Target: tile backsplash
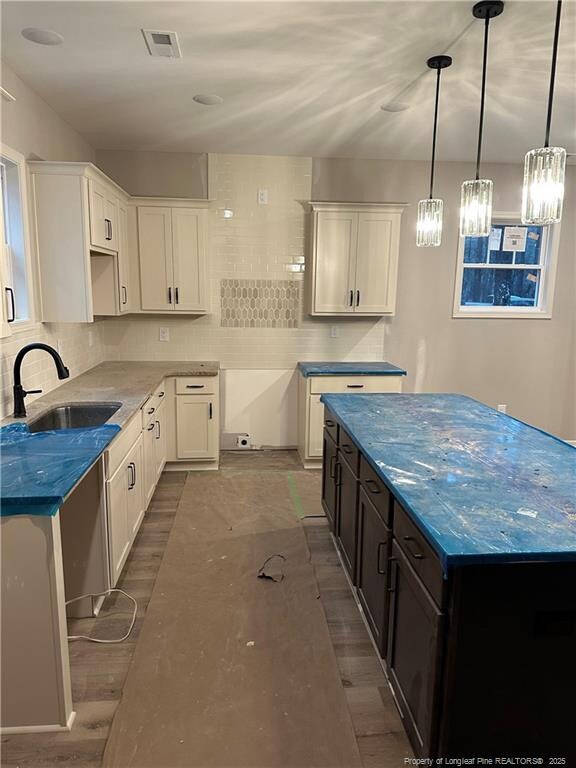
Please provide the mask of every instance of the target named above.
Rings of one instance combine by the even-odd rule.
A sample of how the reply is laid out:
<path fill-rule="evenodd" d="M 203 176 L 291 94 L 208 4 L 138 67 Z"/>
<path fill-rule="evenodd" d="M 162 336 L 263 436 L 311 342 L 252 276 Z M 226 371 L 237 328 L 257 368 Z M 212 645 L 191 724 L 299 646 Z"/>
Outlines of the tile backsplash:
<path fill-rule="evenodd" d="M 295 328 L 297 323 L 300 297 L 300 287 L 297 282 L 286 280 L 248 280 L 226 279 L 221 281 L 220 293 L 221 301 L 221 326 L 240 328 Z"/>

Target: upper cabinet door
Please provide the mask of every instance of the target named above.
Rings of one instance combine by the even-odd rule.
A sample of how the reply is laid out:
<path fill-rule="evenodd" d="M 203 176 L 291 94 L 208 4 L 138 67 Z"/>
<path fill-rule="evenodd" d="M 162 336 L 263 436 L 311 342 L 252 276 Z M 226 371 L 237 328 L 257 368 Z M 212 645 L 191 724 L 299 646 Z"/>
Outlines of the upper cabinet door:
<path fill-rule="evenodd" d="M 117 222 L 117 203 L 115 195 L 112 190 L 105 185 L 91 178 L 89 182 L 90 235 L 91 245 L 96 249 L 101 248 L 114 251 L 118 249 Z"/>
<path fill-rule="evenodd" d="M 175 311 L 205 310 L 205 251 L 204 236 L 205 216 L 203 211 L 186 208 L 172 208 L 172 241 L 174 272 L 174 307 Z"/>
<path fill-rule="evenodd" d="M 395 309 L 399 236 L 400 214 L 381 212 L 359 212 L 358 217 L 358 235 L 356 261 L 354 308 L 355 313 L 366 314 L 393 314 Z"/>
<path fill-rule="evenodd" d="M 138 232 L 140 263 L 141 299 L 142 310 L 170 310 L 174 309 L 173 276 L 172 238 L 171 209 L 167 207 L 147 206 L 138 208 Z"/>
<path fill-rule="evenodd" d="M 354 311 L 354 295 L 355 259 L 358 229 L 358 214 L 353 211 L 321 211 L 316 214 L 316 223 L 314 236 L 313 253 L 314 264 L 313 271 L 313 314 L 331 314 L 350 313 Z"/>
<path fill-rule="evenodd" d="M 121 314 L 130 312 L 132 308 L 132 287 L 130 277 L 130 266 L 128 236 L 128 213 L 125 204 L 119 201 L 118 206 L 118 279 L 119 301 L 119 310 Z"/>

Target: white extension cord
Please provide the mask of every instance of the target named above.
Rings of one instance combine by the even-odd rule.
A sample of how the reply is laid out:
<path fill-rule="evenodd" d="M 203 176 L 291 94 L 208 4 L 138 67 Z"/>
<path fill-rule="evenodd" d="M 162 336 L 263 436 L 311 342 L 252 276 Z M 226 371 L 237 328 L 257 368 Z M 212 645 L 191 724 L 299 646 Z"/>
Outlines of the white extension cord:
<path fill-rule="evenodd" d="M 85 635 L 76 635 L 68 636 L 67 640 L 78 640 L 83 639 L 92 642 L 103 644 L 114 644 L 123 642 L 128 638 L 134 626 L 137 613 L 137 602 L 133 597 L 121 589 L 116 588 L 112 588 L 99 593 L 92 593 L 80 596 L 66 601 L 65 606 L 85 598 L 94 598 L 104 596 L 108 596 L 114 592 L 120 593 L 132 601 L 134 605 L 134 609 L 131 622 L 127 632 L 124 636 L 118 639 L 101 639 L 95 638 Z"/>

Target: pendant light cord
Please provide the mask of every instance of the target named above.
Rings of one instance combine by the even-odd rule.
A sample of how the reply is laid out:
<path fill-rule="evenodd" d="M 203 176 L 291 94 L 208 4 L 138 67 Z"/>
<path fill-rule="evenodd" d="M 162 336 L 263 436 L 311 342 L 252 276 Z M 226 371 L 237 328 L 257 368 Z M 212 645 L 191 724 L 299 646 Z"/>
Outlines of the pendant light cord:
<path fill-rule="evenodd" d="M 485 19 L 484 41 L 483 60 L 481 94 L 481 101 L 477 152 L 476 167 L 476 180 L 479 180 L 479 173 L 481 158 L 485 104 L 485 97 L 488 49 L 488 38 L 490 17 L 488 14 Z"/>
<path fill-rule="evenodd" d="M 439 67 L 437 70 L 435 103 L 433 132 L 432 151 L 430 179 L 430 187 L 429 198 L 433 199 L 433 186 L 434 182 L 435 160 L 437 129 L 439 105 L 440 77 L 442 71 Z"/>
<path fill-rule="evenodd" d="M 549 90 L 548 107 L 545 138 L 545 147 L 549 147 L 549 139 L 551 123 L 554 91 L 558 47 L 560 23 L 562 4 L 562 0 L 558 0 L 556 17 L 552 60 L 550 80 Z"/>

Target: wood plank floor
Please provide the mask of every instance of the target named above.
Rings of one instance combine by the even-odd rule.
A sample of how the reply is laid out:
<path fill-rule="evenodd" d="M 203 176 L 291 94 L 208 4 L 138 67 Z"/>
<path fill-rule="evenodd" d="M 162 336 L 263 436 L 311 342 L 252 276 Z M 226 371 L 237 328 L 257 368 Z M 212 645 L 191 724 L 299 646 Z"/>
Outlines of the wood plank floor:
<path fill-rule="evenodd" d="M 129 641 L 118 645 L 101 645 L 84 642 L 70 643 L 74 703 L 77 711 L 77 720 L 71 733 L 6 736 L 2 738 L 2 765 L 8 768 L 40 768 L 66 765 L 93 768 L 100 765 L 109 730 L 143 621 L 186 478 L 186 473 L 164 473 L 159 484 L 118 585 L 138 600 L 138 619 Z M 339 666 L 364 768 L 401 768 L 404 757 L 413 756 L 381 667 L 337 556 L 325 519 L 307 516 L 303 523 L 331 638 Z M 319 504 L 312 503 L 314 493 L 320 498 L 320 472 L 303 471 L 294 451 L 223 453 L 221 466 L 224 471 L 283 471 L 292 476 L 306 514 L 319 514 Z M 70 622 L 70 632 L 88 634 L 103 638 L 119 636 L 125 630 L 128 613 L 121 598 L 114 596 L 107 600 L 103 615 L 95 619 Z"/>
<path fill-rule="evenodd" d="M 186 479 L 185 472 L 170 472 L 162 475 L 117 586 L 132 595 L 138 602 L 137 620 L 128 641 L 117 645 L 102 645 L 79 640 L 69 643 L 73 700 L 77 716 L 71 732 L 2 736 L 1 763 L 4 768 L 42 768 L 49 766 L 81 766 L 85 768 L 95 768 L 100 765 L 113 716 L 120 699 L 124 682 L 137 641 Z M 85 634 L 104 639 L 122 636 L 127 628 L 131 614 L 131 608 L 123 596 L 113 595 L 106 600 L 99 618 L 69 621 L 70 634 Z"/>

